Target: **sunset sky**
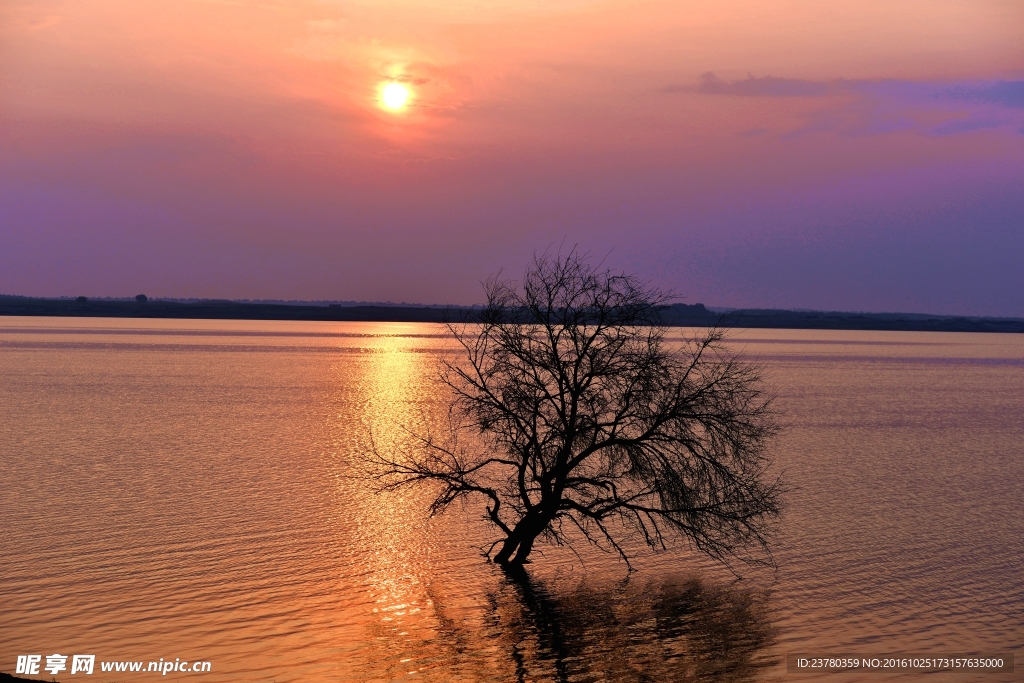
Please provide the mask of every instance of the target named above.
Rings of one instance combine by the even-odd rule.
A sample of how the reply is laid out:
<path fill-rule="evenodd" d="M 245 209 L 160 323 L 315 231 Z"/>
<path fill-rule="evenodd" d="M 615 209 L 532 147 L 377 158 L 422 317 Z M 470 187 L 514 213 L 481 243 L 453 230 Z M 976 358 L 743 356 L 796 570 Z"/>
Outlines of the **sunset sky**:
<path fill-rule="evenodd" d="M 533 252 L 574 243 L 610 264 L 680 293 L 683 302 L 716 305 L 1024 316 L 1024 3 L 1019 0 L 654 1 L 594 0 L 266 0 L 5 0 L 0 6 L 0 294 L 303 299 L 469 303 L 481 301 L 480 281 L 501 267 L 516 275 Z"/>

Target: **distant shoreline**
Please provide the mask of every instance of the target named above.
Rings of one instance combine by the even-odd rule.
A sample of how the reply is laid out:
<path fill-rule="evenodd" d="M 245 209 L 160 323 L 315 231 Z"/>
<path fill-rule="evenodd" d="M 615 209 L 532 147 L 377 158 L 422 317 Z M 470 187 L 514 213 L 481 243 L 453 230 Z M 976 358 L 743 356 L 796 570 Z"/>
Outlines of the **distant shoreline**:
<path fill-rule="evenodd" d="M 391 322 L 421 322 L 472 321 L 479 310 L 469 307 L 449 307 L 370 305 L 300 305 L 222 301 L 183 302 L 158 300 L 145 301 L 52 299 L 8 296 L 0 296 L 0 316 L 97 317 L 133 318 Z M 663 309 L 663 319 L 669 325 L 705 327 L 717 324 L 729 328 L 824 329 L 847 330 L 977 332 L 1024 333 L 1024 318 L 949 316 L 917 314 L 796 311 L 764 309 L 743 309 L 720 314 L 710 311 L 701 304 L 674 304 Z"/>

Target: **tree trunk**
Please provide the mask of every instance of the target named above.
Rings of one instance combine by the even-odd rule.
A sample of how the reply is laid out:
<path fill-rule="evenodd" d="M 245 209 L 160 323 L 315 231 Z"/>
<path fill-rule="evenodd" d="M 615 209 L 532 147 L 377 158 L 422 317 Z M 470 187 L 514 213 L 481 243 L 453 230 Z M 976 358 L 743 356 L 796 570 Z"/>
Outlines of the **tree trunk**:
<path fill-rule="evenodd" d="M 508 565 L 513 553 L 519 545 L 518 535 L 514 532 L 506 538 L 503 543 L 501 549 L 494 558 L 494 562 L 504 565 Z"/>
<path fill-rule="evenodd" d="M 531 551 L 535 540 L 545 529 L 551 520 L 544 518 L 540 513 L 532 512 L 526 515 L 517 523 L 512 532 L 504 541 L 500 550 L 494 558 L 495 563 L 506 565 L 516 565 L 521 566 L 526 560 Z"/>
<path fill-rule="evenodd" d="M 514 566 L 521 566 L 525 563 L 530 552 L 531 552 L 534 541 L 540 532 L 525 537 L 520 543 L 517 551 L 510 564 Z"/>

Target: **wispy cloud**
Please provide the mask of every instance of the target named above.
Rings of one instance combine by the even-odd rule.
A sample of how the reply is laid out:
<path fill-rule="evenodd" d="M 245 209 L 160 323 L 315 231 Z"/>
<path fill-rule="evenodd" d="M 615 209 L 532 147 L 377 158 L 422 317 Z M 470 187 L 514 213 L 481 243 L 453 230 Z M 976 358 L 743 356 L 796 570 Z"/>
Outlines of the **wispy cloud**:
<path fill-rule="evenodd" d="M 948 122 L 932 128 L 931 132 L 937 135 L 951 135 L 959 133 L 969 132 L 1003 127 L 1009 123 L 1007 120 L 975 119 L 963 119 Z"/>
<path fill-rule="evenodd" d="M 1017 110 L 1024 109 L 1024 80 L 915 81 L 895 79 L 859 80 L 840 79 L 821 81 L 750 75 L 743 79 L 729 81 L 721 79 L 712 72 L 705 72 L 696 83 L 667 85 L 660 90 L 664 93 L 690 93 L 713 96 L 818 99 L 829 104 L 807 113 L 805 123 L 782 136 L 788 138 L 816 132 L 835 132 L 852 135 L 873 135 L 912 130 L 928 135 L 945 136 L 997 129 L 1017 130 L 1024 121 Z"/>
<path fill-rule="evenodd" d="M 977 85 L 959 85 L 951 87 L 946 91 L 946 95 L 952 99 L 956 99 L 989 103 L 1011 108 L 1024 108 L 1024 81 L 996 81 Z"/>
<path fill-rule="evenodd" d="M 713 72 L 706 72 L 701 77 L 699 83 L 687 85 L 669 85 L 661 90 L 667 93 L 690 92 L 713 95 L 728 95 L 744 97 L 803 97 L 824 95 L 835 90 L 832 83 L 772 77 L 768 76 L 759 78 L 752 75 L 743 80 L 728 82 L 721 80 Z"/>

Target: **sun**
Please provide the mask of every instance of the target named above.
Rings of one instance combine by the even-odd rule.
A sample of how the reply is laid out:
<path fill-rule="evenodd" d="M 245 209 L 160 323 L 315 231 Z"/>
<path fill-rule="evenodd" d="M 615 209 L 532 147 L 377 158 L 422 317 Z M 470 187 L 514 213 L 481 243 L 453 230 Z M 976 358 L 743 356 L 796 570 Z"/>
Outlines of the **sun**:
<path fill-rule="evenodd" d="M 411 94 L 408 87 L 398 82 L 388 82 L 383 85 L 380 92 L 380 103 L 383 108 L 392 111 L 399 111 L 403 109 L 407 106 Z"/>

